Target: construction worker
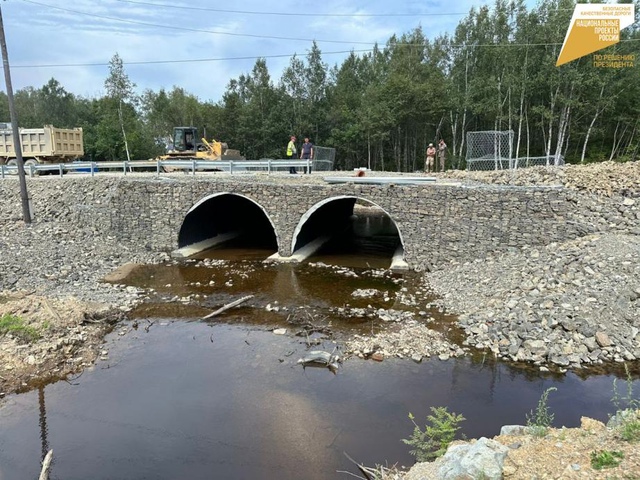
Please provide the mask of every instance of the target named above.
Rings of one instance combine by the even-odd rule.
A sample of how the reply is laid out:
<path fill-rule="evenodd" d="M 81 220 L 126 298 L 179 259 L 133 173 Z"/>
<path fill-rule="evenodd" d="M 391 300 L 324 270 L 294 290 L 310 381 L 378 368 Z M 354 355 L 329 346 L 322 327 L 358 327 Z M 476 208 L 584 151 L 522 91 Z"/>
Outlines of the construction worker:
<path fill-rule="evenodd" d="M 293 134 L 290 138 L 290 142 L 288 143 L 287 150 L 287 157 L 289 160 L 293 160 L 297 159 L 297 149 L 295 144 L 296 140 L 296 138 Z M 290 169 L 289 173 L 291 174 L 295 174 L 297 173 L 296 168 L 292 166 Z"/>

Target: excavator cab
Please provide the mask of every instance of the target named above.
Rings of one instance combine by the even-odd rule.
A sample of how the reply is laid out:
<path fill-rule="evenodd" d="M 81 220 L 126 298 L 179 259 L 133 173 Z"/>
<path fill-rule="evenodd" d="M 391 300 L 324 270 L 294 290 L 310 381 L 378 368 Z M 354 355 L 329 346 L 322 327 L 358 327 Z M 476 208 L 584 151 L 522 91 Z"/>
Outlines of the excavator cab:
<path fill-rule="evenodd" d="M 198 141 L 197 127 L 174 127 L 173 134 L 173 150 L 179 152 L 195 151 Z"/>

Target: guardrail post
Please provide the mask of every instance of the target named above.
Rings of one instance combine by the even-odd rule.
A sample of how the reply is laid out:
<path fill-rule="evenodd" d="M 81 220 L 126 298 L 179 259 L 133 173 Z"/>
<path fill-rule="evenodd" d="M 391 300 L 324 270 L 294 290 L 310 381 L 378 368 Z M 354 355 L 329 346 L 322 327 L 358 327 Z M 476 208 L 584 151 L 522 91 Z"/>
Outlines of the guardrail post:
<path fill-rule="evenodd" d="M 60 177 L 63 177 L 64 170 L 63 168 L 63 164 L 61 163 L 57 164 L 59 165 L 59 169 Z"/>
<path fill-rule="evenodd" d="M 129 163 L 125 160 L 123 163 L 123 174 L 126 175 L 127 171 L 127 163 Z"/>
<path fill-rule="evenodd" d="M 34 167 L 31 163 L 29 166 L 29 177 L 33 178 L 32 177 L 34 176 L 34 172 L 33 167 Z"/>
<path fill-rule="evenodd" d="M 233 160 L 229 160 L 229 173 L 232 174 L 233 174 Z"/>
<path fill-rule="evenodd" d="M 157 166 L 156 170 L 157 176 L 160 176 L 160 172 L 161 168 L 160 160 L 157 160 Z"/>
<path fill-rule="evenodd" d="M 267 165 L 267 173 L 270 174 L 271 174 L 271 161 L 269 158 Z"/>
<path fill-rule="evenodd" d="M 192 175 L 196 176 L 195 175 L 196 169 L 196 161 L 194 160 L 192 160 Z"/>
<path fill-rule="evenodd" d="M 3 163 L 1 166 L 0 164 L 1 178 L 4 179 L 5 177 L 5 166 Z"/>
<path fill-rule="evenodd" d="M 97 164 L 96 166 L 95 162 L 91 162 L 91 168 L 90 166 L 91 172 L 91 176 L 94 177 L 96 169 L 97 169 Z"/>

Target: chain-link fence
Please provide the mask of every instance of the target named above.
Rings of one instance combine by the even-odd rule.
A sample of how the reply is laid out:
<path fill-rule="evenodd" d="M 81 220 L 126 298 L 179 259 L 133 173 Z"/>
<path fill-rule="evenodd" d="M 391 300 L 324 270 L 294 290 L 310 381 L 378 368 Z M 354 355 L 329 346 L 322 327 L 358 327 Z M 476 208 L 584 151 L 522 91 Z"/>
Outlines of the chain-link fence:
<path fill-rule="evenodd" d="M 467 145 L 466 158 L 467 170 L 493 170 L 506 169 L 510 168 L 510 163 L 512 155 L 514 131 L 511 130 L 507 131 L 487 131 L 467 132 Z"/>
<path fill-rule="evenodd" d="M 534 166 L 553 166 L 564 165 L 564 157 L 552 155 L 532 157 L 524 157 L 512 158 L 513 152 L 514 131 L 489 131 L 467 132 L 467 145 L 466 160 L 467 170 L 473 171 L 486 170 L 512 170 Z"/>
<path fill-rule="evenodd" d="M 315 171 L 332 171 L 334 168 L 335 158 L 336 152 L 335 148 L 316 146 L 314 148 L 314 158 L 312 164 L 312 169 Z"/>

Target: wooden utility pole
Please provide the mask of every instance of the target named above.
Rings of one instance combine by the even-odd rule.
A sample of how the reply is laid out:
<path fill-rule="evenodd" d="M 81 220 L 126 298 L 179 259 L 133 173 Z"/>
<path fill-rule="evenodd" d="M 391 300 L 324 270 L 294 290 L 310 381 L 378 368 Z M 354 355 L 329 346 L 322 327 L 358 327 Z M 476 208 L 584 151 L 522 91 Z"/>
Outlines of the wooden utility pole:
<path fill-rule="evenodd" d="M 12 87 L 11 80 L 9 63 L 5 37 L 1 6 L 0 8 L 0 46 L 2 53 L 3 64 L 10 114 L 17 165 L 19 178 L 24 222 L 27 224 L 31 224 L 31 215 L 24 168 L 21 146 L 17 115 L 16 114 Z"/>

